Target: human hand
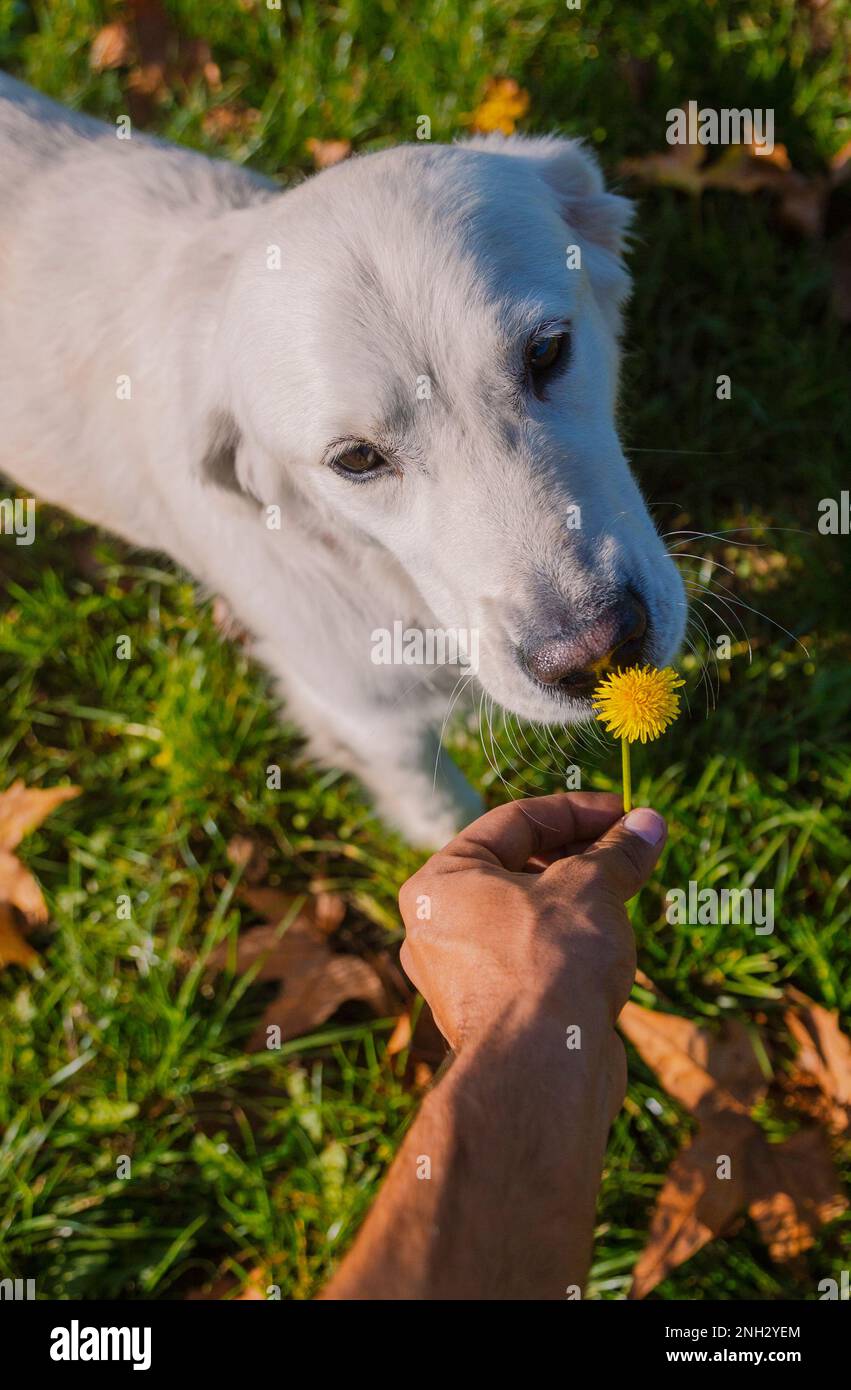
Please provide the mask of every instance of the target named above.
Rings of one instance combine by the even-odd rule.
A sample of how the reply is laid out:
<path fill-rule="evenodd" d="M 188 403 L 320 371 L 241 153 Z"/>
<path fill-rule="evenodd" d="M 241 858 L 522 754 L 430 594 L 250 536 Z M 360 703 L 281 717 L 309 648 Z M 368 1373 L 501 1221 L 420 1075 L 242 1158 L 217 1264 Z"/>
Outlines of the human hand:
<path fill-rule="evenodd" d="M 608 1034 L 630 993 L 635 971 L 635 947 L 625 903 L 639 891 L 659 858 L 666 835 L 665 821 L 655 812 L 640 807 L 624 818 L 617 795 L 576 792 L 507 803 L 478 819 L 436 854 L 402 886 L 399 902 L 407 933 L 400 960 L 409 977 L 428 1002 L 440 1030 L 456 1053 L 498 1027 L 518 1030 L 581 1017 L 605 1023 Z"/>

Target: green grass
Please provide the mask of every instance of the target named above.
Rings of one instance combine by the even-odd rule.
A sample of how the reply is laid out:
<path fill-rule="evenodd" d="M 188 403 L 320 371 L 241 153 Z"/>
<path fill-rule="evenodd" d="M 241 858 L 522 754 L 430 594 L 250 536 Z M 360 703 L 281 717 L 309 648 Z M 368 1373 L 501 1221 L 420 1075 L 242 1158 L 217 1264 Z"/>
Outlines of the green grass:
<path fill-rule="evenodd" d="M 224 850 L 233 833 L 252 833 L 269 849 L 272 879 L 300 892 L 318 877 L 347 895 L 362 940 L 398 940 L 395 891 L 418 860 L 381 826 L 349 780 L 304 765 L 296 731 L 280 723 L 262 673 L 220 637 L 185 576 L 46 511 L 33 550 L 0 545 L 0 781 L 78 782 L 84 790 L 23 845 L 52 906 L 40 975 L 8 970 L 0 979 L 0 1275 L 35 1276 L 41 1297 L 175 1297 L 213 1277 L 262 1267 L 287 1297 L 310 1297 L 351 1238 L 417 1103 L 384 1052 L 390 1025 L 345 1009 L 318 1034 L 262 1058 L 243 1053 L 263 997 L 227 975 L 210 988 L 201 968 L 211 948 L 249 922 Z M 623 434 L 663 531 L 745 529 L 723 541 L 683 545 L 733 568 L 733 575 L 685 559 L 693 576 L 716 574 L 736 596 L 800 639 L 739 608 L 752 646 L 720 602 L 695 613 L 735 639 L 732 660 L 719 663 L 717 708 L 708 710 L 695 661 L 688 659 L 690 717 L 635 759 L 636 793 L 669 815 L 673 831 L 662 867 L 633 910 L 642 966 L 680 1011 L 710 1020 L 731 1011 L 770 1032 L 788 979 L 851 1019 L 850 848 L 846 809 L 851 795 L 848 538 L 818 535 L 818 501 L 848 485 L 848 334 L 831 315 L 826 255 L 779 228 L 767 201 L 711 194 L 701 204 L 655 189 L 641 195 L 622 415 Z M 724 5 L 703 0 L 649 0 L 641 7 L 598 0 L 579 16 L 553 0 L 420 0 L 414 24 L 392 0 L 266 5 L 175 0 L 168 7 L 183 35 L 208 39 L 223 75 L 223 92 L 178 83 L 152 123 L 162 134 L 286 177 L 309 166 L 306 138 L 348 137 L 361 150 L 413 136 L 418 114 L 431 115 L 435 140 L 456 136 L 491 74 L 515 76 L 532 94 L 526 130 L 561 130 L 590 137 L 606 165 L 663 148 L 666 108 L 692 98 L 711 105 L 775 107 L 777 132 L 798 168 L 817 172 L 851 135 L 846 66 L 851 4 L 838 0 L 823 13 L 821 38 L 807 7 L 780 0 Z M 665 1168 L 690 1132 L 688 1122 L 633 1055 L 629 1100 L 613 1131 L 601 1201 L 592 1295 L 623 1296 Z M 122 73 L 92 74 L 86 57 L 94 32 L 115 10 L 94 0 L 0 1 L 0 63 L 50 94 L 112 120 L 126 109 Z M 851 1218 L 825 1231 L 799 1271 L 774 1267 L 748 1223 L 689 1262 L 657 1291 L 668 1298 L 803 1298 L 851 1260 Z M 777 893 L 776 934 L 757 938 L 746 927 L 676 928 L 664 921 L 663 888 L 689 882 L 740 885 L 748 874 Z M 517 791 L 558 789 L 568 762 L 581 761 L 586 786 L 615 785 L 618 751 L 599 743 L 590 754 L 529 730 L 519 759 L 508 730 L 496 733 L 498 769 Z M 456 756 L 494 802 L 506 794 L 472 724 L 462 721 L 452 737 Z M 216 144 L 201 125 L 211 103 L 236 100 L 262 112 L 253 134 Z M 282 792 L 265 789 L 270 761 L 286 769 Z M 718 373 L 732 376 L 733 400 L 715 400 Z M 131 636 L 131 660 L 116 660 L 116 639 Z M 115 1177 L 119 1155 L 132 1157 L 131 1179 Z M 132 918 L 118 918 L 119 895 L 130 895 Z"/>

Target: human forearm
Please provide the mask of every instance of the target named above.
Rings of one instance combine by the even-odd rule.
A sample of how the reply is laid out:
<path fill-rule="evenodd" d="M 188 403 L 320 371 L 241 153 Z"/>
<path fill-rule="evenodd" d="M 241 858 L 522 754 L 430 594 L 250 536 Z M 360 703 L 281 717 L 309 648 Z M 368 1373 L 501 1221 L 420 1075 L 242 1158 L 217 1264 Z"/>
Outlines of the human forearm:
<path fill-rule="evenodd" d="M 622 1048 L 607 1017 L 586 1007 L 578 1047 L 567 1047 L 566 1028 L 578 1025 L 577 1010 L 500 1028 L 457 1058 L 439 1086 L 426 1100 L 354 1248 L 324 1297 L 369 1299 L 562 1298 L 585 1279 L 591 1245 L 595 1204 L 609 1123 L 622 1081 Z"/>
<path fill-rule="evenodd" d="M 583 1283 L 589 1259 L 595 1204 L 609 1123 L 623 1099 L 625 1055 L 613 1027 L 635 977 L 635 947 L 624 903 L 637 891 L 661 852 L 666 826 L 654 812 L 640 808 L 621 821 L 619 798 L 581 793 L 508 804 L 487 814 L 428 861 L 402 888 L 399 901 L 407 932 L 399 958 L 457 1057 L 449 1071 L 426 1100 L 353 1250 L 323 1296 L 368 1299 L 559 1298 Z"/>

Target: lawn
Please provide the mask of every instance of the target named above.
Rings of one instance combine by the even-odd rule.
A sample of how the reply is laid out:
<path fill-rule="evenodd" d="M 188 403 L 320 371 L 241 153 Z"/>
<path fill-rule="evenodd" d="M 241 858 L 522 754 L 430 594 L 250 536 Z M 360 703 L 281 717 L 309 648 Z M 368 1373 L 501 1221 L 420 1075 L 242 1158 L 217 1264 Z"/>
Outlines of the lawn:
<path fill-rule="evenodd" d="M 419 859 L 380 824 L 351 780 L 303 761 L 297 731 L 282 722 L 262 672 L 221 633 L 187 577 L 156 555 L 142 556 L 64 516 L 43 510 L 35 547 L 0 542 L 0 785 L 76 783 L 83 790 L 24 842 L 22 854 L 49 898 L 51 926 L 35 938 L 42 966 L 0 975 L 0 1276 L 35 1277 L 40 1297 L 174 1298 L 219 1280 L 234 1293 L 255 1269 L 286 1298 L 310 1298 L 350 1242 L 418 1102 L 398 1056 L 386 1055 L 393 1024 L 347 1006 L 317 1033 L 260 1056 L 244 1052 L 264 996 L 228 972 L 211 986 L 202 967 L 213 948 L 256 919 L 240 900 L 226 847 L 233 835 L 252 835 L 268 852 L 271 882 L 305 894 L 319 881 L 347 898 L 352 939 L 393 945 L 401 935 L 394 896 Z M 628 185 L 639 201 L 621 416 L 623 440 L 658 522 L 677 550 L 694 599 L 686 718 L 634 760 L 637 798 L 666 813 L 672 828 L 664 862 L 633 908 L 641 966 L 676 1012 L 708 1022 L 734 1014 L 760 1036 L 776 1026 L 787 981 L 851 1021 L 851 711 L 848 536 L 819 533 L 819 501 L 847 487 L 849 329 L 831 309 L 830 263 L 823 244 L 784 227 L 770 198 L 713 192 L 698 200 L 666 187 Z M 797 169 L 816 177 L 851 136 L 851 3 L 596 0 L 577 13 L 554 0 L 343 0 L 339 3 L 173 0 L 166 6 L 181 37 L 208 43 L 222 81 L 192 69 L 147 106 L 148 128 L 185 144 L 248 163 L 285 181 L 312 168 L 307 140 L 347 139 L 360 151 L 415 137 L 417 116 L 430 115 L 435 141 L 463 134 L 491 76 L 514 77 L 531 97 L 521 130 L 584 135 L 607 168 L 665 149 L 666 110 L 684 102 L 775 109 L 776 134 Z M 629 1096 L 610 1139 L 589 1297 L 625 1297 L 664 1173 L 692 1126 L 632 1051 Z M 127 68 L 91 70 L 91 40 L 122 8 L 94 0 L 0 0 L 0 65 L 64 102 L 110 120 L 128 109 Z M 851 1266 L 851 1215 L 824 1229 L 812 1250 L 793 1266 L 774 1265 L 748 1219 L 664 1280 L 655 1298 L 812 1298 L 817 1280 Z M 563 788 L 566 766 L 579 761 L 586 787 L 616 787 L 620 760 L 611 744 L 498 724 L 490 737 L 470 714 L 450 734 L 454 754 L 490 800 Z M 776 891 L 776 932 L 758 938 L 748 926 L 682 927 L 665 921 L 664 887 L 755 882 Z M 760 1118 L 770 1139 L 789 1134 L 789 1117 L 768 1109 Z M 703 663 L 706 645 L 728 633 L 731 657 Z M 265 786 L 270 762 L 285 769 L 282 791 Z M 120 1154 L 132 1156 L 132 1180 L 115 1177 Z M 732 399 L 716 398 L 716 376 L 730 375 Z M 116 660 L 118 636 L 131 637 L 133 659 Z M 122 894 L 134 905 L 129 919 L 116 912 Z M 847 1181 L 851 1152 L 835 1155 Z"/>

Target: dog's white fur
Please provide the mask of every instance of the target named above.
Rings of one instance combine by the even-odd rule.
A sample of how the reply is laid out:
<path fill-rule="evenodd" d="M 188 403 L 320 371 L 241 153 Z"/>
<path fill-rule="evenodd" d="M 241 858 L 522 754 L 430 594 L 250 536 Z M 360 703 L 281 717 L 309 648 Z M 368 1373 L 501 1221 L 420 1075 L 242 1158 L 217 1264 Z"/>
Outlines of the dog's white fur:
<path fill-rule="evenodd" d="M 434 784 L 438 723 L 458 673 L 373 664 L 371 634 L 401 619 L 406 625 L 479 630 L 479 682 L 489 696 L 522 716 L 549 722 L 588 718 L 588 701 L 554 697 L 529 677 L 516 655 L 523 643 L 556 630 L 564 612 L 590 621 L 629 583 L 639 588 L 650 617 L 649 661 L 668 662 L 682 639 L 684 592 L 623 458 L 614 423 L 620 307 L 629 286 L 620 256 L 630 205 L 605 191 L 594 161 L 578 143 L 561 139 L 485 139 L 449 146 L 405 146 L 350 160 L 286 192 L 244 170 L 138 135 L 120 141 L 112 128 L 72 113 L 0 74 L 0 469 L 26 489 L 144 547 L 167 552 L 227 601 L 272 671 L 319 758 L 354 771 L 373 792 L 380 810 L 417 843 L 440 843 L 477 810 L 477 797 L 444 757 Z M 517 390 L 518 355 L 537 324 L 570 320 L 573 360 L 544 403 Z M 363 485 L 342 479 L 323 462 L 331 440 L 372 440 L 403 460 L 401 472 Z M 582 270 L 566 269 L 566 246 L 581 247 Z M 267 528 L 269 505 L 281 507 L 282 530 Z M 567 528 L 568 507 L 579 504 L 582 530 Z M 427 376 L 432 398 L 418 400 L 417 382 Z M 116 386 L 129 376 L 130 401 Z"/>

